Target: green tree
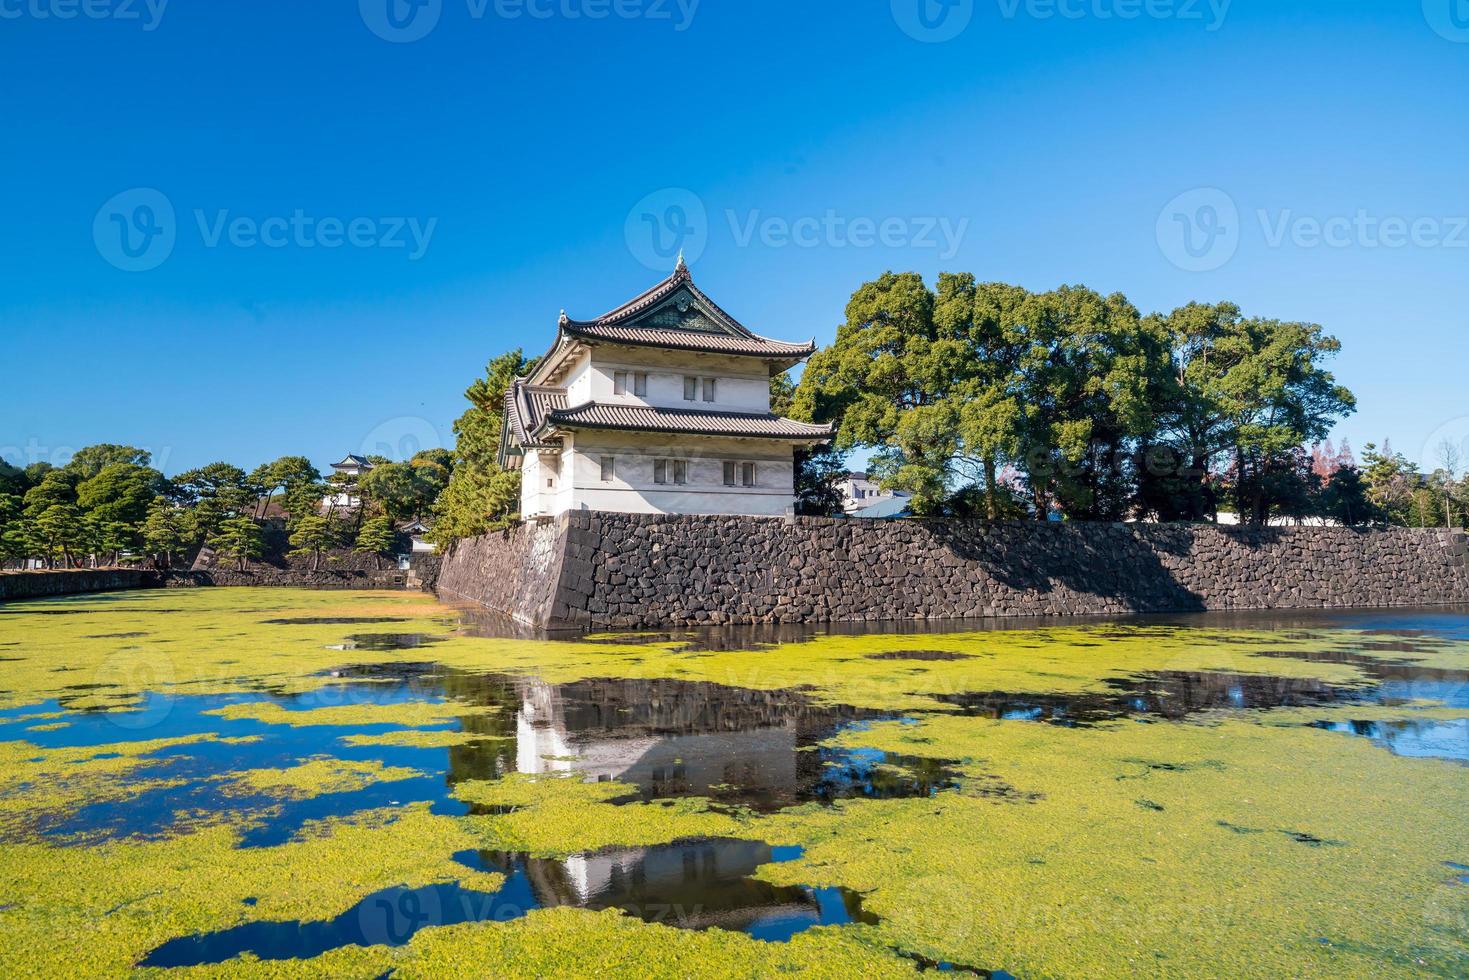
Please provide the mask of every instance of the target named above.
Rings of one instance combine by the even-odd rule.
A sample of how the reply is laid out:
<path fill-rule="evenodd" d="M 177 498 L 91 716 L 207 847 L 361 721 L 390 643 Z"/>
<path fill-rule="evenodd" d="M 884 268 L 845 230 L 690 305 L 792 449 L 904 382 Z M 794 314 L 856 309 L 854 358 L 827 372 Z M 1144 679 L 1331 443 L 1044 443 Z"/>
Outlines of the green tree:
<path fill-rule="evenodd" d="M 265 489 L 239 468 L 225 462 L 217 462 L 182 473 L 172 481 L 170 498 L 187 508 L 179 519 L 179 527 L 185 538 L 185 546 L 199 547 L 215 535 L 224 521 L 236 516 L 254 514 Z"/>
<path fill-rule="evenodd" d="M 452 468 L 444 466 L 436 457 L 416 458 L 407 462 L 383 464 L 364 474 L 359 485 L 362 496 L 389 516 L 400 521 L 420 519 L 431 513 L 434 504 L 451 478 Z"/>
<path fill-rule="evenodd" d="M 73 474 L 80 480 L 90 479 L 109 466 L 123 464 L 141 467 L 151 466 L 151 455 L 148 451 L 135 447 L 113 444 L 98 444 L 82 448 L 74 455 L 64 468 Z"/>
<path fill-rule="evenodd" d="M 1005 339 L 1006 346 L 1019 351 L 1011 381 L 1003 387 L 1017 404 L 1020 458 L 1017 463 L 1031 494 L 1036 517 L 1044 519 L 1053 501 L 1070 517 L 1094 520 L 1120 520 L 1132 505 L 1134 483 L 1130 467 L 1134 442 L 1153 432 L 1165 349 L 1160 337 L 1145 327 L 1136 308 L 1120 294 L 1105 296 L 1081 286 L 1066 286 L 1031 298 L 1019 307 L 1015 325 Z"/>
<path fill-rule="evenodd" d="M 373 555 L 377 566 L 381 570 L 383 556 L 392 553 L 396 542 L 396 534 L 392 520 L 385 516 L 378 516 L 365 521 L 357 533 L 354 549 L 355 553 Z"/>
<path fill-rule="evenodd" d="M 159 472 L 148 467 L 126 462 L 109 463 L 77 486 L 77 504 L 85 513 L 104 523 L 119 523 L 135 527 L 142 525 L 152 499 L 162 491 L 165 481 Z"/>
<path fill-rule="evenodd" d="M 250 515 L 238 515 L 222 522 L 210 544 L 218 558 L 237 563 L 238 570 L 244 571 L 248 562 L 258 559 L 263 555 L 263 537 L 260 525 Z"/>
<path fill-rule="evenodd" d="M 94 513 L 83 515 L 84 542 L 87 551 L 93 558 L 93 564 L 104 563 L 108 565 L 116 565 L 124 552 L 133 551 L 140 543 L 140 533 L 136 525 L 120 521 L 107 520 Z"/>
<path fill-rule="evenodd" d="M 0 565 L 18 562 L 30 557 L 26 551 L 25 543 L 27 536 L 24 527 L 24 503 L 22 497 L 16 493 L 0 492 Z M 21 483 L 5 483 L 10 487 L 21 487 Z"/>
<path fill-rule="evenodd" d="M 333 545 L 335 538 L 333 523 L 328 517 L 317 513 L 303 514 L 296 521 L 288 542 L 294 547 L 290 554 L 297 557 L 311 557 L 310 570 L 314 572 L 319 570 L 322 553 Z"/>
<path fill-rule="evenodd" d="M 22 497 L 30 487 L 31 483 L 25 471 L 10 464 L 0 457 L 0 495 L 7 495 Z"/>
<path fill-rule="evenodd" d="M 406 520 L 418 516 L 424 503 L 415 474 L 415 467 L 409 463 L 390 463 L 375 467 L 362 476 L 360 486 L 362 496 L 389 516 L 399 520 Z"/>
<path fill-rule="evenodd" d="M 1359 526 L 1374 523 L 1380 518 L 1380 511 L 1373 505 L 1361 473 L 1355 466 L 1344 466 L 1335 471 L 1322 489 L 1320 499 L 1320 515 L 1345 526 Z"/>
<path fill-rule="evenodd" d="M 797 387 L 795 383 L 791 378 L 789 372 L 782 372 L 772 376 L 770 380 L 770 409 L 773 414 L 782 417 L 789 417 L 792 413 L 796 395 Z"/>
<path fill-rule="evenodd" d="M 279 494 L 284 495 L 286 511 L 294 516 L 292 507 L 304 514 L 303 503 L 314 494 L 316 498 L 310 502 L 310 510 L 315 510 L 324 494 L 321 474 L 307 458 L 302 456 L 283 456 L 252 471 L 247 478 L 247 484 L 260 489 L 261 497 L 257 516 L 263 516 L 271 498 Z"/>
<path fill-rule="evenodd" d="M 37 518 L 44 512 L 55 506 L 75 506 L 77 502 L 76 486 L 77 480 L 74 474 L 63 470 L 51 469 L 44 472 L 24 495 L 25 516 L 33 520 Z"/>
<path fill-rule="evenodd" d="M 52 504 L 27 523 L 31 536 L 28 545 L 32 553 L 42 555 L 50 567 L 55 567 L 55 560 L 58 553 L 63 556 L 67 568 L 77 565 L 76 555 L 86 545 L 86 531 L 80 512 L 73 504 Z"/>
<path fill-rule="evenodd" d="M 1228 464 L 1234 466 L 1240 511 L 1251 524 L 1263 525 L 1269 518 L 1268 491 L 1278 473 L 1293 467 L 1292 454 L 1300 445 L 1324 440 L 1334 423 L 1355 410 L 1355 399 L 1322 365 L 1339 351 L 1340 343 L 1315 324 L 1244 317 L 1236 304 L 1192 304 L 1149 319 L 1150 328 L 1164 336 L 1172 353 L 1169 386 L 1160 406 L 1156 442 L 1172 451 L 1181 481 L 1194 489 L 1186 497 L 1196 504 L 1193 520 L 1216 516 L 1201 509 L 1213 502 L 1206 484 Z"/>
<path fill-rule="evenodd" d="M 1422 481 L 1416 465 L 1392 450 L 1390 443 L 1385 441 L 1381 449 L 1371 442 L 1364 448 L 1362 475 L 1370 502 L 1378 511 L 1386 523 L 1406 526 L 1412 524 L 1411 516 L 1415 501 L 1415 492 Z"/>
<path fill-rule="evenodd" d="M 518 349 L 493 359 L 487 367 L 485 377 L 476 380 L 464 393 L 472 406 L 453 424 L 456 437 L 453 472 L 433 508 L 435 520 L 431 538 L 442 548 L 458 538 L 470 537 L 508 526 L 519 517 L 520 475 L 516 470 L 504 470 L 497 464 L 503 417 L 504 396 L 517 377 L 525 375 L 532 367 Z"/>
<path fill-rule="evenodd" d="M 1017 465 L 1032 493 L 1034 513 L 1042 519 L 1055 499 L 1074 516 L 1119 516 L 1132 492 L 1126 473 L 1129 441 L 1149 432 L 1163 347 L 1159 338 L 1144 329 L 1136 309 L 1118 294 L 1107 298 L 1083 287 L 1066 287 L 1041 295 L 1003 284 L 979 284 L 968 274 L 941 274 L 935 293 L 915 273 L 888 273 L 856 290 L 834 344 L 811 358 L 792 407 L 797 417 L 837 423 L 836 449 L 873 449 L 870 471 L 888 488 L 910 492 L 916 513 L 940 513 L 949 497 L 965 485 L 979 487 L 986 515 L 999 518 L 1009 496 L 998 475 L 1006 464 Z"/>
<path fill-rule="evenodd" d="M 805 516 L 836 516 L 842 513 L 844 500 L 838 486 L 847 474 L 846 457 L 832 446 L 796 449 L 794 459 L 794 485 L 796 501 L 795 506 L 796 513 Z"/>
<path fill-rule="evenodd" d="M 25 519 L 0 524 L 0 563 L 18 563 L 32 557 L 31 545 L 32 533 Z"/>
<path fill-rule="evenodd" d="M 874 449 L 870 470 L 889 488 L 906 490 L 913 495 L 915 511 L 926 514 L 936 510 L 947 496 L 955 458 L 963 452 L 958 426 L 961 385 L 971 367 L 967 342 L 934 321 L 935 297 L 917 273 L 888 273 L 856 290 L 847 306 L 845 323 L 839 327 L 835 342 L 810 358 L 790 410 L 797 418 L 836 423 L 835 450 L 843 454 L 863 447 Z"/>
<path fill-rule="evenodd" d="M 152 558 L 156 568 L 165 571 L 171 567 L 173 556 L 184 550 L 192 539 L 192 529 L 185 521 L 179 508 L 164 496 L 157 496 L 151 503 L 141 530 L 143 548 Z"/>

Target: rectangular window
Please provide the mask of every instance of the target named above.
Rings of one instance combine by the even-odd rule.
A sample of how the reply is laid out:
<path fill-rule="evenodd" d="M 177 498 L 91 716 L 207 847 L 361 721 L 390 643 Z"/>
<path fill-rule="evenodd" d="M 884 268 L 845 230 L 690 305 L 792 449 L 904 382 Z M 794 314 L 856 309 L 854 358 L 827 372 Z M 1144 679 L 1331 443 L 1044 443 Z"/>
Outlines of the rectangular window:
<path fill-rule="evenodd" d="M 727 461 L 723 463 L 723 477 L 725 486 L 735 486 L 737 482 L 736 470 L 737 464 L 732 461 Z"/>
<path fill-rule="evenodd" d="M 752 462 L 747 462 L 742 464 L 742 482 L 744 487 L 754 487 L 756 484 L 756 464 Z"/>
<path fill-rule="evenodd" d="M 668 483 L 668 461 L 663 459 L 656 459 L 654 462 L 654 482 L 657 484 L 664 484 Z"/>
<path fill-rule="evenodd" d="M 703 402 L 711 403 L 716 400 L 716 378 L 703 378 Z"/>
<path fill-rule="evenodd" d="M 647 385 L 648 375 L 644 372 L 638 372 L 634 374 L 634 394 L 638 397 L 646 397 L 647 393 Z"/>
<path fill-rule="evenodd" d="M 616 371 L 614 374 L 614 395 L 620 396 L 627 394 L 628 372 L 624 371 Z"/>
<path fill-rule="evenodd" d="M 604 482 L 612 482 L 615 478 L 615 457 L 611 456 L 602 456 L 600 459 L 601 480 Z"/>
<path fill-rule="evenodd" d="M 698 379 L 692 376 L 685 376 L 683 380 L 684 386 L 684 400 L 689 401 L 694 401 L 697 399 Z"/>
<path fill-rule="evenodd" d="M 673 482 L 677 485 L 683 485 L 687 483 L 687 463 L 683 460 L 673 460 Z"/>

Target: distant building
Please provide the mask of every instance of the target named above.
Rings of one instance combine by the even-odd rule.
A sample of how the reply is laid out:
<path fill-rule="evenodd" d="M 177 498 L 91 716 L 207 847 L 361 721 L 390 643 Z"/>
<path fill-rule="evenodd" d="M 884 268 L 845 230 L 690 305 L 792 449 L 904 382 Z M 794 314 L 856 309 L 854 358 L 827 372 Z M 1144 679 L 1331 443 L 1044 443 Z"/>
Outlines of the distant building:
<path fill-rule="evenodd" d="M 724 311 L 695 285 L 681 257 L 672 276 L 594 321 L 580 321 L 561 315 L 555 341 L 528 378 L 518 379 L 506 396 L 500 465 L 521 470 L 521 516 L 541 519 L 573 510 L 676 514 L 783 515 L 794 510 L 794 450 L 830 440 L 832 428 L 780 418 L 770 411 L 770 380 L 813 354 L 815 343 L 788 343 L 757 336 Z"/>
<path fill-rule="evenodd" d="M 1271 515 L 1268 520 L 1267 525 L 1273 527 L 1339 527 L 1343 526 L 1340 522 L 1332 518 L 1318 517 L 1306 517 L 1298 518 L 1282 515 Z M 1239 514 L 1232 512 L 1221 512 L 1216 513 L 1216 523 L 1223 526 L 1237 526 L 1243 523 Z"/>
<path fill-rule="evenodd" d="M 420 520 L 415 519 L 398 525 L 397 530 L 408 537 L 411 542 L 411 554 L 431 554 L 437 552 L 437 546 L 426 539 L 425 535 L 430 531 L 430 527 Z"/>
<path fill-rule="evenodd" d="M 911 496 L 903 492 L 883 490 L 878 482 L 869 478 L 866 472 L 851 472 L 837 485 L 843 499 L 843 511 L 849 516 L 874 517 L 887 517 L 898 516 L 907 509 Z"/>
<path fill-rule="evenodd" d="M 374 468 L 373 464 L 366 458 L 355 454 L 348 454 L 343 460 L 331 465 L 334 474 L 350 478 L 349 486 L 355 489 L 357 479 Z M 361 506 L 361 498 L 351 493 L 341 493 L 337 494 L 329 494 L 322 500 L 322 509 L 354 509 Z"/>
<path fill-rule="evenodd" d="M 332 465 L 332 469 L 336 473 L 352 477 L 358 477 L 374 468 L 373 464 L 368 459 L 355 454 L 348 454 L 343 460 Z"/>

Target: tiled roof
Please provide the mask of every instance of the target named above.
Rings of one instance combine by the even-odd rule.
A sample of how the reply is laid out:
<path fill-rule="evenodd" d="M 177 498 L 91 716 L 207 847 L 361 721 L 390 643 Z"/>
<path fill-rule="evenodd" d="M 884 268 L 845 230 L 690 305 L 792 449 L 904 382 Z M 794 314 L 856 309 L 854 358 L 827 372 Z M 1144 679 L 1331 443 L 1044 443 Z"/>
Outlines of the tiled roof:
<path fill-rule="evenodd" d="M 563 313 L 560 323 L 561 332 L 575 337 L 616 343 L 728 354 L 759 356 L 781 359 L 803 359 L 816 351 L 814 341 L 801 344 L 788 343 L 759 336 L 746 328 L 721 308 L 695 285 L 687 266 L 681 261 L 672 275 L 621 306 L 593 320 L 581 321 L 570 319 Z M 670 327 L 639 325 L 635 322 L 681 290 L 687 290 L 704 310 L 715 330 L 698 330 Z"/>
<path fill-rule="evenodd" d="M 570 335 L 607 342 L 714 353 L 776 357 L 803 358 L 813 353 L 816 347 L 813 343 L 793 344 L 756 337 L 739 337 L 728 334 L 672 328 L 606 325 L 594 322 L 584 323 L 569 321 L 562 325 L 564 332 Z"/>
<path fill-rule="evenodd" d="M 832 437 L 831 425 L 814 425 L 786 419 L 767 413 L 745 413 L 691 410 L 597 403 L 593 402 L 572 408 L 548 411 L 542 427 L 609 429 L 722 436 L 823 441 Z"/>
<path fill-rule="evenodd" d="M 505 402 L 506 418 L 516 443 L 523 446 L 537 446 L 534 436 L 549 412 L 566 407 L 566 391 L 562 388 L 529 385 L 518 379 L 506 393 Z"/>

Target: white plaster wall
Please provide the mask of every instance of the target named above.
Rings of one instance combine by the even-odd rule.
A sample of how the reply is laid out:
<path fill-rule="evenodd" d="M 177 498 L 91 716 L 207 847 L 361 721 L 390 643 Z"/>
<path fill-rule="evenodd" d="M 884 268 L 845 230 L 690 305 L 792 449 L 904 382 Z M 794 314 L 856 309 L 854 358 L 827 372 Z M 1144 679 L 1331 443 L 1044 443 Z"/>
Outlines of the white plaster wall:
<path fill-rule="evenodd" d="M 564 385 L 567 389 L 568 405 L 578 405 L 593 400 L 594 378 L 590 352 L 583 352 L 574 359 L 567 375 Z"/>
<path fill-rule="evenodd" d="M 590 401 L 707 410 L 757 412 L 769 412 L 769 374 L 764 362 L 754 359 L 631 347 L 599 346 L 592 350 L 589 391 L 586 395 L 569 392 L 568 404 L 575 405 Z M 713 403 L 703 402 L 702 382 L 696 402 L 685 401 L 683 378 L 687 376 L 717 378 L 716 399 Z M 636 372 L 648 373 L 647 397 L 639 398 L 632 394 L 633 385 L 631 375 Z M 629 371 L 628 394 L 615 396 L 614 372 Z"/>
<path fill-rule="evenodd" d="M 559 491 L 545 500 L 546 514 L 557 514 L 574 508 L 617 512 L 770 516 L 783 516 L 794 506 L 793 446 L 783 441 L 654 436 L 640 433 L 603 433 L 579 432 L 564 464 Z M 683 485 L 654 483 L 654 460 L 660 458 L 685 460 L 689 481 Z M 723 480 L 724 461 L 756 463 L 756 486 L 725 487 Z M 605 454 L 615 458 L 615 478 L 605 483 L 601 478 L 601 459 Z"/>
<path fill-rule="evenodd" d="M 523 455 L 521 469 L 521 504 L 520 511 L 523 516 L 532 516 L 540 513 L 541 501 L 540 486 L 541 477 L 539 463 L 539 454 L 532 450 L 527 450 Z"/>
<path fill-rule="evenodd" d="M 559 453 L 548 451 L 527 450 L 521 469 L 521 517 L 553 516 L 574 507 L 575 494 L 570 474 L 574 462 L 573 437 L 569 434 L 564 438 L 565 448 Z"/>

